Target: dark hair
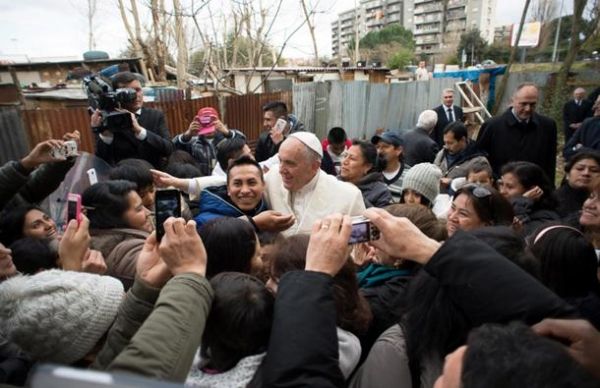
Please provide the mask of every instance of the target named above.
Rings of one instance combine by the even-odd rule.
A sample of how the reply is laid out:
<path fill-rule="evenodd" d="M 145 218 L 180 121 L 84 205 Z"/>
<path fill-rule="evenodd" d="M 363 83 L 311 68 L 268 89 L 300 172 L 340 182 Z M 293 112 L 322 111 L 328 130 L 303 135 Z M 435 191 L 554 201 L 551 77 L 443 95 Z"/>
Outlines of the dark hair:
<path fill-rule="evenodd" d="M 201 170 L 197 166 L 190 164 L 178 164 L 172 163 L 174 164 L 168 164 L 165 169 L 165 172 L 177 178 L 190 179 L 204 176 Z"/>
<path fill-rule="evenodd" d="M 204 244 L 207 254 L 207 261 L 206 278 L 209 279 L 218 274 L 224 272 L 236 272 L 251 273 L 251 260 L 255 254 L 257 238 L 254 229 L 250 223 L 240 219 L 229 217 L 219 217 L 211 220 L 202 226 L 199 231 L 200 236 Z"/>
<path fill-rule="evenodd" d="M 141 191 L 149 187 L 154 185 L 153 178 L 150 170 L 154 168 L 150 163 L 145 160 L 139 159 L 124 159 L 119 162 L 116 167 L 112 168 L 109 173 L 109 180 L 126 180 L 135 183 L 137 187 L 137 190 Z"/>
<path fill-rule="evenodd" d="M 493 179 L 493 171 L 490 164 L 488 162 L 482 161 L 476 161 L 474 162 L 469 164 L 469 166 L 466 173 L 466 177 L 468 180 L 469 175 L 472 173 L 478 173 L 484 171 L 488 174 L 489 177 Z"/>
<path fill-rule="evenodd" d="M 355 266 L 351 260 L 347 260 L 343 267 L 334 278 L 334 298 L 337 315 L 337 325 L 343 329 L 358 335 L 364 334 L 368 328 L 372 318 L 372 314 L 367 301 L 359 292 Z M 297 234 L 277 242 L 271 264 L 271 278 L 280 279 L 286 272 L 297 270 L 304 270 L 307 250 L 310 236 L 305 234 Z"/>
<path fill-rule="evenodd" d="M 0 215 L 0 242 L 7 247 L 17 240 L 24 237 L 23 232 L 26 215 L 32 210 L 38 210 L 45 213 L 39 206 L 31 204 L 4 209 Z"/>
<path fill-rule="evenodd" d="M 280 101 L 273 101 L 275 102 L 270 102 L 264 105 L 263 108 L 263 112 L 271 111 L 274 115 L 278 118 L 282 116 L 286 116 L 287 118 L 288 113 L 287 106 L 284 102 Z"/>
<path fill-rule="evenodd" d="M 540 279 L 540 268 L 537 260 L 527 249 L 525 241 L 515 230 L 508 226 L 489 226 L 480 228 L 468 232 L 484 242 L 506 258 L 537 279 Z"/>
<path fill-rule="evenodd" d="M 123 71 L 125 72 L 120 72 L 116 74 L 111 77 L 112 83 L 112 87 L 115 89 L 121 88 L 125 85 L 137 80 L 141 82 L 140 80 L 140 76 L 139 76 L 134 73 L 127 71 Z"/>
<path fill-rule="evenodd" d="M 377 170 L 379 165 L 377 149 L 375 145 L 370 142 L 363 141 L 355 139 L 352 141 L 352 145 L 358 146 L 360 149 L 364 163 L 372 166 L 369 172 Z"/>
<path fill-rule="evenodd" d="M 411 188 L 405 187 L 407 188 L 403 188 L 399 203 L 401 204 L 405 204 L 404 195 L 406 190 L 411 190 L 417 193 L 421 196 L 420 204 L 430 209 L 434 206 L 433 205 L 429 199 L 427 198 L 422 194 Z"/>
<path fill-rule="evenodd" d="M 446 126 L 443 131 L 444 134 L 451 132 L 453 133 L 453 136 L 455 140 L 459 141 L 464 138 L 468 140 L 468 131 L 465 125 L 460 121 L 455 121 L 446 125 Z"/>
<path fill-rule="evenodd" d="M 219 164 L 223 171 L 227 171 L 230 159 L 235 159 L 239 157 L 245 145 L 247 144 L 245 135 L 237 130 L 236 134 L 230 138 L 225 138 L 218 143 L 216 147 L 216 157 Z"/>
<path fill-rule="evenodd" d="M 9 248 L 11 249 L 14 264 L 18 271 L 24 274 L 32 275 L 42 270 L 57 268 L 57 253 L 49 248 L 48 241 L 30 237 L 24 237 L 12 243 Z"/>
<path fill-rule="evenodd" d="M 192 165 L 200 169 L 200 165 L 198 161 L 189 153 L 183 150 L 175 150 L 170 155 L 167 160 L 167 165 L 187 164 Z"/>
<path fill-rule="evenodd" d="M 530 238 L 530 250 L 540 263 L 541 282 L 562 298 L 583 297 L 590 293 L 598 291 L 597 269 L 598 265 L 597 258 L 593 245 L 587 241 L 581 232 L 570 227 L 556 224 L 547 224 L 538 229 Z M 536 242 L 537 236 L 543 233 Z"/>
<path fill-rule="evenodd" d="M 567 184 L 568 184 L 567 178 L 567 174 L 570 172 L 574 165 L 583 160 L 589 159 L 594 160 L 600 167 L 600 152 L 591 149 L 587 149 L 578 152 L 571 157 L 571 158 L 566 161 L 564 168 L 565 174 L 561 182 L 561 186 Z"/>
<path fill-rule="evenodd" d="M 538 186 L 543 192 L 542 196 L 539 200 L 535 202 L 537 208 L 548 209 L 554 209 L 557 204 L 552 194 L 553 192 L 553 186 L 543 169 L 534 163 L 523 161 L 506 163 L 501 169 L 501 175 L 508 174 L 513 174 L 526 191 L 536 186 Z"/>
<path fill-rule="evenodd" d="M 600 152 L 593 150 L 583 150 L 576 153 L 565 163 L 564 170 L 567 174 L 572 169 L 575 164 L 582 160 L 591 159 L 595 161 L 600 167 Z"/>
<path fill-rule="evenodd" d="M 224 372 L 234 367 L 242 358 L 264 352 L 267 348 L 274 314 L 274 296 L 259 279 L 246 274 L 233 272 L 224 272 L 213 277 L 210 282 L 214 292 L 214 296 L 202 338 L 201 352 L 203 356 L 209 359 L 208 366 L 220 372 Z"/>
<path fill-rule="evenodd" d="M 443 241 L 447 239 L 447 231 L 443 224 L 439 221 L 431 209 L 425 207 L 417 204 L 393 204 L 383 208 L 395 217 L 406 217 L 426 235 L 431 238 L 437 241 Z"/>
<path fill-rule="evenodd" d="M 483 224 L 492 225 L 512 225 L 514 217 L 514 212 L 513 207 L 509 201 L 496 190 L 490 186 L 482 186 L 471 184 L 467 184 L 459 189 L 455 194 L 455 198 L 462 194 L 467 195 L 478 217 Z M 487 190 L 490 195 L 478 196 L 476 192 L 478 188 Z"/>
<path fill-rule="evenodd" d="M 259 172 L 260 178 L 264 183 L 264 177 L 263 173 L 262 168 L 258 162 L 251 156 L 247 155 L 243 155 L 238 158 L 233 160 L 232 160 L 227 169 L 227 184 L 229 183 L 230 175 L 231 170 L 235 167 L 249 165 L 256 167 Z"/>
<path fill-rule="evenodd" d="M 111 181 L 100 182 L 91 186 L 82 193 L 82 204 L 86 210 L 86 214 L 90 222 L 90 228 L 104 229 L 121 228 L 125 228 L 129 226 L 123 217 L 130 205 L 128 195 L 131 191 L 136 191 L 137 187 L 135 183 L 123 180 L 115 180 Z"/>
<path fill-rule="evenodd" d="M 332 144 L 339 144 L 344 143 L 347 139 L 347 135 L 344 129 L 340 127 L 334 127 L 329 130 L 327 137 L 329 143 Z"/>
<path fill-rule="evenodd" d="M 464 388 L 508 388 L 525 387 L 536 388 L 559 387 L 597 387 L 598 383 L 575 359 L 568 354 L 565 347 L 556 341 L 535 334 L 531 328 L 520 322 L 514 322 L 508 325 L 485 324 L 471 332 L 468 337 L 467 347 L 463 360 L 460 386 Z"/>

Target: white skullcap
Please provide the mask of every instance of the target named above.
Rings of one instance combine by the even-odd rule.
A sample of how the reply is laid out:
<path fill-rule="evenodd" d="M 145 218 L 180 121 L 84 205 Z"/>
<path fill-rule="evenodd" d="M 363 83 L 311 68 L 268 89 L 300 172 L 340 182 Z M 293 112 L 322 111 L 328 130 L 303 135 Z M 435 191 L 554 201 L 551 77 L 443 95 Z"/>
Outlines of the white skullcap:
<path fill-rule="evenodd" d="M 301 131 L 289 135 L 288 138 L 295 138 L 297 139 L 310 149 L 317 153 L 322 159 L 323 155 L 323 149 L 321 143 L 315 134 L 309 132 Z"/>

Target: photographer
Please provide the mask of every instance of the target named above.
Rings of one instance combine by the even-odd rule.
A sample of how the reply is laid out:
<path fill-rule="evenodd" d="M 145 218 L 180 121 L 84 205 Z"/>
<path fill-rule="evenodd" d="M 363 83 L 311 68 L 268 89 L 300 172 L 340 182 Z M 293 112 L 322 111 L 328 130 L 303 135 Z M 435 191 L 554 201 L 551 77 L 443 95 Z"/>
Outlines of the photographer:
<path fill-rule="evenodd" d="M 130 112 L 132 124 L 129 130 L 120 130 L 108 128 L 98 130 L 102 125 L 103 118 L 100 110 L 96 110 L 91 117 L 91 125 L 98 134 L 96 144 L 96 155 L 113 165 L 126 158 L 136 158 L 146 160 L 157 168 L 161 167 L 162 160 L 170 155 L 174 148 L 171 142 L 163 113 L 157 110 L 148 108 L 142 108 L 143 102 L 143 96 L 142 85 L 135 74 L 128 72 L 121 72 L 112 77 L 112 85 L 115 90 L 121 88 L 130 88 L 136 90 L 136 99 L 130 103 L 123 104 L 122 112 Z"/>

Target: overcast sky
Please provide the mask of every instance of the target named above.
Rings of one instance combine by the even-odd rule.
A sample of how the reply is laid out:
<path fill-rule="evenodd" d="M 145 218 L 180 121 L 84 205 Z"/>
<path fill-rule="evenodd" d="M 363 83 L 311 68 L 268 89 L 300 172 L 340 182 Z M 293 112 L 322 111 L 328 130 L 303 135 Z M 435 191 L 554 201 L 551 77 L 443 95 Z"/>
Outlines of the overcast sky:
<path fill-rule="evenodd" d="M 31 58 L 67 56 L 81 58 L 82 53 L 88 50 L 88 34 L 86 14 L 87 0 L 0 0 L 0 59 L 9 58 L 15 55 L 26 55 Z M 115 0 L 98 0 L 98 5 L 95 26 L 96 49 L 108 52 L 111 57 L 116 57 L 127 45 L 126 33 Z M 306 0 L 309 5 L 315 6 L 318 12 L 315 21 L 319 55 L 331 55 L 331 22 L 336 19 L 339 12 L 353 8 L 356 0 Z M 280 15 L 272 30 L 272 42 L 280 47 L 283 42 L 302 21 L 302 12 L 298 0 L 284 0 Z M 283 57 L 309 57 L 313 54 L 308 28 L 304 27 L 294 34 L 287 44 Z M 496 20 L 494 25 L 503 25 L 518 22 L 525 0 L 497 0 Z M 225 0 L 211 0 L 212 7 L 218 12 Z M 180 0 L 184 7 L 190 4 L 192 0 Z M 266 5 L 276 0 L 262 0 Z M 198 47 L 198 40 L 192 44 Z M 190 22 L 189 31 L 193 30 Z M 172 1 L 166 0 L 167 5 Z M 205 18 L 204 23 L 210 22 Z M 147 2 L 143 0 L 139 4 Z"/>

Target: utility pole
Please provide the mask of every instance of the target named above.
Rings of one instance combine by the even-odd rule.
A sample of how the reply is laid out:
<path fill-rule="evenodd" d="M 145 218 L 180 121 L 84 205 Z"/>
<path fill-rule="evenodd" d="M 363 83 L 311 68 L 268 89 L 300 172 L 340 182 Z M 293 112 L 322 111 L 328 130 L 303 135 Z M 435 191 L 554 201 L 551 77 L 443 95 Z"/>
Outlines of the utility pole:
<path fill-rule="evenodd" d="M 558 17 L 557 28 L 555 35 L 554 46 L 553 48 L 552 61 L 554 63 L 558 60 L 557 55 L 557 51 L 559 39 L 561 25 L 562 17 L 562 12 L 564 0 L 561 0 L 561 3 Z"/>
<path fill-rule="evenodd" d="M 359 48 L 359 11 L 357 3 L 357 1 L 355 0 L 355 9 L 354 7 L 355 13 L 355 67 L 360 59 Z"/>

